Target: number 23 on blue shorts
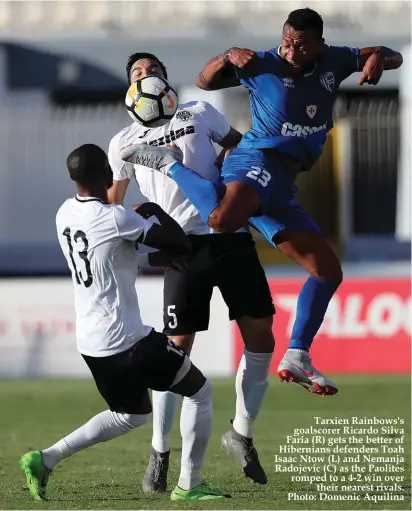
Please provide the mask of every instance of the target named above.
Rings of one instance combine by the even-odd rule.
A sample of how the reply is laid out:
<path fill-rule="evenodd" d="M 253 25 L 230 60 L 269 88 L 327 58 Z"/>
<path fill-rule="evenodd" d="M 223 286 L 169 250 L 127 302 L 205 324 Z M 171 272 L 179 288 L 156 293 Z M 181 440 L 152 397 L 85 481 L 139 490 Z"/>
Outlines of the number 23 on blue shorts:
<path fill-rule="evenodd" d="M 257 149 L 250 149 L 236 148 L 224 161 L 222 167 L 222 177 L 224 184 L 236 181 L 244 182 L 256 190 L 261 197 L 262 206 L 269 206 L 270 202 L 279 204 L 290 201 L 293 198 L 296 188 L 291 175 L 274 151 L 270 151 Z"/>

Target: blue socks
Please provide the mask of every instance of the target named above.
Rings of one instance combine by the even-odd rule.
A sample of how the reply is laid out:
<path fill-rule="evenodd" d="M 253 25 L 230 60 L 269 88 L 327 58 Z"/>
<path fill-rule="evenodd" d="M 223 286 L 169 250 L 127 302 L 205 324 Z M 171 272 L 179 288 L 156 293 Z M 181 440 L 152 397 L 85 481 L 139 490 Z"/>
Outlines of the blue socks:
<path fill-rule="evenodd" d="M 176 162 L 171 167 L 167 175 L 173 179 L 185 195 L 198 210 L 203 221 L 207 224 L 209 216 L 216 208 L 219 204 L 222 193 L 221 187 L 205 179 L 195 172 L 180 163 Z"/>
<path fill-rule="evenodd" d="M 292 332 L 289 348 L 300 349 L 308 351 L 322 323 L 329 303 L 337 288 L 337 287 L 323 279 L 315 277 L 309 277 L 303 287 L 299 295 L 297 304 L 296 317 Z"/>

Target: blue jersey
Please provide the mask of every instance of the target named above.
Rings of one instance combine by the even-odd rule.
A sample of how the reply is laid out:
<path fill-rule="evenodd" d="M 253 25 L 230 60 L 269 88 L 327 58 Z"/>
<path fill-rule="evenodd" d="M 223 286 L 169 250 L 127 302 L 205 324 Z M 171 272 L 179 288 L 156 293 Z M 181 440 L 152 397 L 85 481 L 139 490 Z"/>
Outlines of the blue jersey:
<path fill-rule="evenodd" d="M 340 83 L 354 72 L 359 71 L 359 48 L 325 46 L 324 51 L 314 70 L 305 74 L 291 74 L 288 62 L 279 55 L 279 48 L 257 52 L 259 59 L 253 67 L 244 69 L 236 68 L 237 75 L 242 85 L 249 90 L 252 119 L 252 129 L 244 135 L 239 147 L 253 149 L 273 148 L 298 158 L 308 171 L 320 156 L 326 141 L 327 132 L 333 127 L 332 113 Z"/>

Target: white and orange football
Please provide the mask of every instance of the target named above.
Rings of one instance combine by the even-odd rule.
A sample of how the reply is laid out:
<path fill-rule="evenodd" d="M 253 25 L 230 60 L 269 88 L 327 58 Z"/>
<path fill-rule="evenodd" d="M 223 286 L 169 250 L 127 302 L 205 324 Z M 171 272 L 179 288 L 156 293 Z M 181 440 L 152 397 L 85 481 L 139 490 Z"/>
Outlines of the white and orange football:
<path fill-rule="evenodd" d="M 152 128 L 162 126 L 171 120 L 175 114 L 178 108 L 178 96 L 176 92 L 168 83 L 164 78 L 156 76 L 147 76 L 131 84 L 127 92 L 125 100 L 126 107 L 129 114 L 134 121 L 146 127 Z"/>

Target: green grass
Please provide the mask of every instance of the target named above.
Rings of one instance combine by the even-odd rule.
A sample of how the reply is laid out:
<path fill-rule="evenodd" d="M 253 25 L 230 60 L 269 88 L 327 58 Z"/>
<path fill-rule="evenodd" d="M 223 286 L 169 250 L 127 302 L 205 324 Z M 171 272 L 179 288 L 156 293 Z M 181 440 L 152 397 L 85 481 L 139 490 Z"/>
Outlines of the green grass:
<path fill-rule="evenodd" d="M 96 390 L 92 381 L 0 381 L 0 509 L 263 509 L 410 509 L 410 402 L 410 378 L 406 376 L 335 376 L 341 392 L 332 398 L 323 398 L 309 394 L 296 385 L 281 384 L 276 380 L 272 381 L 256 426 L 255 443 L 269 479 L 267 486 L 257 486 L 245 478 L 237 465 L 220 446 L 220 436 L 228 427 L 234 406 L 234 389 L 232 380 L 214 381 L 214 426 L 204 469 L 204 477 L 212 485 L 229 491 L 233 498 L 225 501 L 198 503 L 170 502 L 170 494 L 149 496 L 142 493 L 140 482 L 144 473 L 150 446 L 151 424 L 113 441 L 95 446 L 64 461 L 55 469 L 48 488 L 49 503 L 34 503 L 24 488 L 25 480 L 18 466 L 19 457 L 29 450 L 47 447 L 103 409 L 105 405 Z M 359 502 L 332 501 L 287 501 L 287 492 L 315 495 L 313 484 L 291 482 L 291 473 L 275 473 L 274 455 L 279 453 L 279 445 L 286 444 L 286 436 L 292 434 L 294 428 L 304 428 L 314 424 L 313 416 L 348 418 L 353 416 L 368 417 L 400 417 L 405 419 L 405 488 L 397 493 L 404 496 L 405 501 Z M 169 485 L 170 491 L 178 479 L 181 443 L 176 419 L 173 436 Z"/>

